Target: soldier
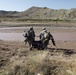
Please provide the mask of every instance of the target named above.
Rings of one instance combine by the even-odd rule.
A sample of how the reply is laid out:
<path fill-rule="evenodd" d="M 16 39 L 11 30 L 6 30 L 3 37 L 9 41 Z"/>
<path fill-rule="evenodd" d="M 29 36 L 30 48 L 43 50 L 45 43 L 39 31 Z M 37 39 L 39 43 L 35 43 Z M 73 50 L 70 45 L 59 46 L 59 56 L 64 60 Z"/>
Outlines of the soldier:
<path fill-rule="evenodd" d="M 25 33 L 23 36 L 27 39 L 24 40 L 25 44 L 28 42 L 28 43 L 31 51 L 32 47 L 32 42 L 35 41 L 35 33 L 33 27 L 29 27 L 31 28 L 26 32 Z"/>
<path fill-rule="evenodd" d="M 34 41 L 35 39 L 35 33 L 33 27 L 30 27 L 29 31 L 27 32 L 31 34 L 31 37 Z"/>
<path fill-rule="evenodd" d="M 48 32 L 47 31 L 45 27 L 43 27 L 42 31 L 41 31 L 39 36 L 41 41 L 42 40 L 44 39 L 44 35 Z"/>
<path fill-rule="evenodd" d="M 41 31 L 39 36 L 41 41 L 42 41 L 43 46 L 44 50 L 46 46 L 45 47 L 45 42 L 47 38 L 48 33 L 45 27 L 43 27 L 42 31 Z"/>

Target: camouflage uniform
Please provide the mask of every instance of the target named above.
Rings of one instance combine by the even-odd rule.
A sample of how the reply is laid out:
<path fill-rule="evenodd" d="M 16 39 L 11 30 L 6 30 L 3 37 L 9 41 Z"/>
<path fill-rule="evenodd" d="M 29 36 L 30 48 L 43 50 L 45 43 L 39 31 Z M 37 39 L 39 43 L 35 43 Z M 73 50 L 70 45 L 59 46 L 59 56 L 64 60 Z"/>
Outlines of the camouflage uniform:
<path fill-rule="evenodd" d="M 43 47 L 45 50 L 45 42 L 47 39 L 48 38 L 44 36 L 48 33 L 46 29 L 47 28 L 43 28 L 43 30 L 41 31 L 39 36 L 41 41 L 42 41 Z"/>
<path fill-rule="evenodd" d="M 44 29 L 40 32 L 39 38 L 40 36 L 40 40 L 43 40 L 44 38 L 44 36 L 47 32 L 46 28 L 42 28 Z"/>
<path fill-rule="evenodd" d="M 31 37 L 34 41 L 35 39 L 35 33 L 33 27 L 31 27 L 28 32 L 29 34 L 30 32 L 31 36 L 30 39 Z"/>

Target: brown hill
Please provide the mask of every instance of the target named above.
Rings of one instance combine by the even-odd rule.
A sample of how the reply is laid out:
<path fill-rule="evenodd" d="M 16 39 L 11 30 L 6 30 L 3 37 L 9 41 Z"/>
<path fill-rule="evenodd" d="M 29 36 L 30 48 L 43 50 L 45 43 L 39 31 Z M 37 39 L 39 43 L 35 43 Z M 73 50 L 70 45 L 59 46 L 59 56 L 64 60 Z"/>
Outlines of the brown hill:
<path fill-rule="evenodd" d="M 67 20 L 76 20 L 76 8 L 73 8 L 69 10 L 63 9 L 56 10 L 45 7 L 41 8 L 43 7 L 34 7 L 36 6 L 32 7 L 28 9 L 25 11 L 19 13 L 15 16 L 20 16 L 18 17 L 23 18 L 28 19 L 26 18 L 31 19 L 53 19 L 56 20 L 54 19 Z"/>
<path fill-rule="evenodd" d="M 17 17 L 13 15 L 15 14 L 18 14 L 20 12 L 14 11 L 8 11 L 0 10 L 0 17 L 12 17 L 10 18 Z"/>
<path fill-rule="evenodd" d="M 58 20 L 56 19 L 63 20 L 76 20 L 76 8 L 68 9 L 70 10 L 64 9 L 60 9 L 58 10 L 52 9 L 45 7 L 36 7 L 34 6 L 26 10 L 21 12 L 11 11 L 0 11 L 0 16 L 11 16 L 18 17 L 24 19 L 47 19 Z"/>

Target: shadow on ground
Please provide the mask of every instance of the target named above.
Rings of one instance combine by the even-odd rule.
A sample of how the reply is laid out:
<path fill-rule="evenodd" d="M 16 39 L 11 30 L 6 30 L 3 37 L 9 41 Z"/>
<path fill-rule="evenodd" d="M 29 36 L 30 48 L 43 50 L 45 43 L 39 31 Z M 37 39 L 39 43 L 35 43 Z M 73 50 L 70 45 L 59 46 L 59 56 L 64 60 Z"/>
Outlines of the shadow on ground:
<path fill-rule="evenodd" d="M 62 52 L 66 55 L 71 55 L 76 54 L 76 51 L 74 49 L 70 49 L 60 48 L 49 48 L 47 49 L 51 51 L 50 52 L 56 51 L 57 52 Z"/>

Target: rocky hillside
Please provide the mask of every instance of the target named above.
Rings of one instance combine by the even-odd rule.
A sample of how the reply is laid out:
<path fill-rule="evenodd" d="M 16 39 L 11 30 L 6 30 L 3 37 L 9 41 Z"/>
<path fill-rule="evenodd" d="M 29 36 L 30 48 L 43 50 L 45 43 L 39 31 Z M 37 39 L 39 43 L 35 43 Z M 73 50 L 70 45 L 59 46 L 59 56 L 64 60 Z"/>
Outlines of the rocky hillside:
<path fill-rule="evenodd" d="M 8 11 L 0 10 L 0 15 L 1 19 L 3 16 L 4 18 L 7 17 L 12 18 L 17 16 L 14 16 L 14 14 L 18 14 L 20 12 L 14 11 Z"/>
<path fill-rule="evenodd" d="M 4 15 L 13 15 L 13 16 L 25 19 L 46 19 L 59 20 L 57 19 L 64 20 L 76 20 L 76 8 L 73 8 L 69 10 L 63 9 L 56 10 L 45 7 L 36 7 L 34 6 L 24 11 L 20 12 L 3 12 L 5 11 L 1 12 L 0 10 L 0 16 Z M 5 13 L 6 13 L 7 14 L 5 14 Z"/>

